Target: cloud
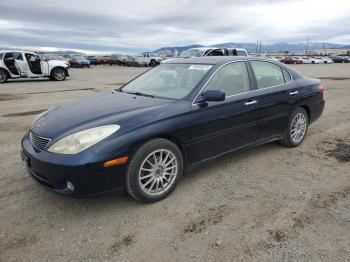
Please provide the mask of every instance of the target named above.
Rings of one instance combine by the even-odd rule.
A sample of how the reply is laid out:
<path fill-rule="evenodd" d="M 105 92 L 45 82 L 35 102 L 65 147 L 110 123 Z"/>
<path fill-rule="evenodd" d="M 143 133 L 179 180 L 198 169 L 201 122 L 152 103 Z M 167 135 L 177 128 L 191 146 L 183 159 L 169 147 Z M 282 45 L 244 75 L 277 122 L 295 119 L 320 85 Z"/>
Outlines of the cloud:
<path fill-rule="evenodd" d="M 159 0 L 143 1 L 139 0 L 123 1 L 103 0 L 95 1 L 77 0 L 45 1 L 31 0 L 30 2 L 23 0 L 13 0 L 0 3 L 0 46 L 50 46 L 60 48 L 85 49 L 92 50 L 119 50 L 133 52 L 165 46 L 183 45 L 196 43 L 205 44 L 214 44 L 220 42 L 254 42 L 259 39 L 266 43 L 286 41 L 287 42 L 297 42 L 304 41 L 308 37 L 313 41 L 329 41 L 344 43 L 349 41 L 350 15 L 350 2 L 343 0 L 339 0 L 335 3 L 320 2 L 315 0 L 267 1 L 263 0 L 257 1 L 249 0 L 227 1 L 223 0 L 209 1 L 177 0 L 179 1 Z"/>

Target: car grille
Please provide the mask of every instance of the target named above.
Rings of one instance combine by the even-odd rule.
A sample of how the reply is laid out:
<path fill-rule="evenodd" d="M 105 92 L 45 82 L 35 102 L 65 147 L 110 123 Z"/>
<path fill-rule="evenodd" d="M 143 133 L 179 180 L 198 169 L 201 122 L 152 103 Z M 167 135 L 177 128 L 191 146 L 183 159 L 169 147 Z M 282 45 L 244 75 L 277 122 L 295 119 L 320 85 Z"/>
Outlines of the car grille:
<path fill-rule="evenodd" d="M 42 149 L 43 151 L 46 146 L 51 140 L 52 139 L 41 137 L 37 135 L 31 131 L 30 130 L 30 135 L 29 133 L 31 144 L 32 142 L 33 147 L 41 151 Z"/>

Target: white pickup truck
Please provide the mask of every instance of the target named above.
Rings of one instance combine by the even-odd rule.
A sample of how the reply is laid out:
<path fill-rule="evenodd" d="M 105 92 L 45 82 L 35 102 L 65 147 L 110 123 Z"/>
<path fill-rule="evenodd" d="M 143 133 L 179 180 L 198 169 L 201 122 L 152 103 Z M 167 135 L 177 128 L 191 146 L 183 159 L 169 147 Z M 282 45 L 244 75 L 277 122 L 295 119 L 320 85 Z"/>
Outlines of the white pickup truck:
<path fill-rule="evenodd" d="M 144 52 L 143 57 L 145 61 L 148 65 L 153 67 L 157 65 L 159 65 L 162 60 L 162 58 L 153 53 L 145 53 Z"/>
<path fill-rule="evenodd" d="M 60 60 L 53 60 L 47 61 L 40 58 L 37 54 L 33 52 L 14 50 L 7 50 L 5 51 L 0 51 L 0 83 L 5 83 L 8 79 L 23 78 L 34 78 L 47 77 L 53 80 L 60 81 L 65 80 L 67 76 L 69 76 L 68 72 L 69 64 L 68 62 Z"/>

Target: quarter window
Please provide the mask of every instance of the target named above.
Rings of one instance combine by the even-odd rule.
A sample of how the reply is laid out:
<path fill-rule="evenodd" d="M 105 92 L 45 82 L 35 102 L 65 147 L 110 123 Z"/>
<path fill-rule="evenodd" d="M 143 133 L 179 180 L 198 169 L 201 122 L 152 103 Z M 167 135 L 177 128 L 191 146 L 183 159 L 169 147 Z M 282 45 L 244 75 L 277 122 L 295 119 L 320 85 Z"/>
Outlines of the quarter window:
<path fill-rule="evenodd" d="M 209 90 L 220 90 L 224 91 L 226 96 L 228 96 L 246 92 L 250 90 L 249 79 L 247 70 L 245 62 L 235 62 L 224 66 L 217 72 L 215 74 L 209 81 L 204 90 L 204 91 Z"/>
<path fill-rule="evenodd" d="M 284 75 L 282 71 L 282 68 L 274 64 L 268 62 L 258 61 L 252 61 L 251 63 L 255 74 L 258 86 L 258 89 L 280 85 L 284 84 L 285 80 Z"/>

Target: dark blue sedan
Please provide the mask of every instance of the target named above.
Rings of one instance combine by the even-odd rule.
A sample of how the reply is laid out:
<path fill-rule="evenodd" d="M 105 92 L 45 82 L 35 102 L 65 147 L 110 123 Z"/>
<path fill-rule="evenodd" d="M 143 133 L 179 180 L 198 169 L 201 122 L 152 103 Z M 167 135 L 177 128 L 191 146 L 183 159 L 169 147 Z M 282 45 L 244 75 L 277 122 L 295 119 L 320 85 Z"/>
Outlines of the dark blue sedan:
<path fill-rule="evenodd" d="M 319 80 L 306 77 L 292 69 L 280 63 L 265 59 L 244 57 L 206 57 L 204 58 L 176 59 L 162 64 L 144 73 L 117 90 L 74 101 L 60 107 L 51 109 L 38 116 L 28 133 L 22 139 L 22 156 L 31 177 L 46 188 L 59 193 L 80 196 L 93 195 L 116 190 L 124 190 L 135 199 L 145 202 L 154 202 L 162 199 L 169 195 L 174 189 L 184 171 L 224 154 L 278 140 L 283 146 L 296 147 L 303 142 L 309 125 L 320 117 L 324 108 L 323 88 Z"/>

